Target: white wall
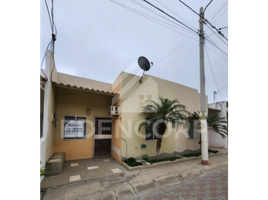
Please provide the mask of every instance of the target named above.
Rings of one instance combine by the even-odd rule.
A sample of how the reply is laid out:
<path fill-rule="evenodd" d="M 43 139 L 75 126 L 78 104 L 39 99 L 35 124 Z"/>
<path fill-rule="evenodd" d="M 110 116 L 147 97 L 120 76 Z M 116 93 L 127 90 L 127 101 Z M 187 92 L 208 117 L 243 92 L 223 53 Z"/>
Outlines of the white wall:
<path fill-rule="evenodd" d="M 223 139 L 222 136 L 217 133 L 216 134 L 213 130 L 209 130 L 209 146 L 213 147 L 217 147 L 228 148 L 228 136 L 225 136 L 227 137 Z M 227 112 L 226 101 L 222 101 L 224 102 L 219 102 L 207 105 L 210 107 L 208 108 L 220 109 L 221 111 L 219 113 L 219 117 L 224 117 L 227 122 Z"/>
<path fill-rule="evenodd" d="M 54 102 L 54 94 L 51 81 L 51 73 L 53 66 L 53 61 L 51 52 L 47 49 L 46 56 L 46 66 L 44 71 L 46 75 L 48 80 L 45 82 L 44 101 L 44 105 L 43 112 L 44 110 L 43 116 L 44 114 L 43 121 L 43 136 L 40 140 L 40 160 L 43 164 L 40 164 L 40 169 L 41 168 L 45 167 L 46 161 L 53 155 L 54 151 L 54 129 L 52 121 L 52 117 Z M 56 67 L 55 67 L 53 73 L 54 77 L 57 73 Z M 40 183 L 43 179 L 41 176 L 40 181 Z"/>

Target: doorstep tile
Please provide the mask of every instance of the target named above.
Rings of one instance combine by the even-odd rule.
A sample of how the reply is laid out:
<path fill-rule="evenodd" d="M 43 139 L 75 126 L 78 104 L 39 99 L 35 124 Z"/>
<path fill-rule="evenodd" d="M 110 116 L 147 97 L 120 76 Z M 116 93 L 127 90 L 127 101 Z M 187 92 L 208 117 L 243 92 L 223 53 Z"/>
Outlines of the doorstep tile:
<path fill-rule="evenodd" d="M 91 166 L 86 168 L 89 170 L 98 169 L 100 167 L 98 166 Z"/>
<path fill-rule="evenodd" d="M 70 176 L 69 182 L 71 182 L 81 180 L 81 175 L 73 175 L 75 176 Z"/>

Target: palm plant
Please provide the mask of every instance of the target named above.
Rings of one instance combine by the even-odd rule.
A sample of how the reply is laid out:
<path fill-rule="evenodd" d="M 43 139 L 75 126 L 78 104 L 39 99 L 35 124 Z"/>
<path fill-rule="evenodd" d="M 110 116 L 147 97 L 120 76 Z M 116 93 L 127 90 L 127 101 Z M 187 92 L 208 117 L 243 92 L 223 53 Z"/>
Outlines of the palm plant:
<path fill-rule="evenodd" d="M 214 113 L 216 114 L 208 114 L 207 117 L 207 122 L 208 128 L 213 130 L 216 133 L 220 134 L 223 137 L 221 138 L 226 138 L 226 134 L 228 137 L 228 129 L 227 125 L 228 123 L 225 119 L 224 117 L 219 117 L 218 113 Z M 195 112 L 192 114 L 194 118 L 200 120 L 200 116 L 199 116 L 198 112 Z M 199 143 L 201 144 L 201 136 L 200 139 Z M 199 125 L 200 127 L 200 122 Z"/>
<path fill-rule="evenodd" d="M 187 120 L 187 119 L 186 115 L 190 115 L 190 112 L 187 111 L 185 106 L 183 105 L 177 100 L 176 99 L 172 100 L 166 99 L 168 98 L 159 97 L 160 103 L 158 103 L 152 100 L 148 100 L 147 99 L 146 104 L 143 108 L 142 106 L 142 111 L 139 116 L 144 116 L 145 118 L 139 125 L 138 131 L 139 129 L 139 131 L 143 128 L 147 129 L 148 128 L 153 128 L 153 134 L 157 135 L 156 150 L 157 156 L 157 158 L 161 147 L 162 139 L 162 138 L 167 128 L 167 124 L 171 122 L 172 128 L 178 129 L 180 123 L 182 123 Z M 156 128 L 153 127 L 154 123 Z"/>

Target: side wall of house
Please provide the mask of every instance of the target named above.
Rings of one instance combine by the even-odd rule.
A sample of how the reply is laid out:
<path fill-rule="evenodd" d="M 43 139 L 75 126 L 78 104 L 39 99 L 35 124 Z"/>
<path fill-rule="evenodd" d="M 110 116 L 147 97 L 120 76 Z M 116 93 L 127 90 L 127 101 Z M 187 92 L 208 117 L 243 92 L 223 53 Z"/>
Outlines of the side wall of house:
<path fill-rule="evenodd" d="M 122 74 L 120 74 L 113 84 L 112 87 L 112 91 L 113 93 L 117 93 L 120 95 L 114 97 L 114 104 L 112 103 L 113 101 L 112 99 L 111 105 L 116 106 L 120 106 L 119 113 L 120 113 L 119 116 L 112 116 L 112 148 L 111 153 L 113 158 L 116 159 L 120 164 L 121 162 L 122 147 L 121 149 L 122 142 L 122 138 L 121 140 L 122 131 L 119 127 L 121 123 L 122 115 L 121 109 L 122 111 L 122 99 L 120 93 L 121 95 L 122 89 Z M 119 100 L 118 98 L 119 96 Z"/>
<path fill-rule="evenodd" d="M 57 76 L 57 72 L 56 67 L 54 67 L 54 71 L 53 68 L 54 64 L 51 52 L 47 49 L 46 56 L 46 62 L 45 75 L 46 73 L 48 79 L 45 84 L 44 99 L 44 107 L 43 128 L 43 136 L 40 141 L 41 159 L 44 167 L 47 160 L 53 155 L 54 151 L 54 129 L 52 120 L 52 114 L 54 111 L 54 89 L 51 82 L 51 75 L 52 69 L 53 71 L 53 76 Z M 44 160 L 45 157 L 45 162 Z"/>
<path fill-rule="evenodd" d="M 138 126 L 143 117 L 139 115 L 141 111 L 141 107 L 145 105 L 145 100 L 153 100 L 158 102 L 158 97 L 161 96 L 172 100 L 177 99 L 181 104 L 185 105 L 190 112 L 198 111 L 200 107 L 200 95 L 196 89 L 191 88 L 172 82 L 151 76 L 145 75 L 145 76 L 140 84 L 139 82 L 140 77 L 124 72 L 123 75 L 122 110 L 122 125 L 124 126 L 124 130 L 122 130 L 122 138 L 127 141 L 127 150 L 125 145 L 122 145 L 122 157 L 138 157 L 145 154 L 149 156 L 156 156 L 156 140 L 151 141 L 145 140 L 145 130 L 138 131 Z M 160 154 L 163 153 L 183 152 L 186 150 L 192 150 L 194 151 L 199 149 L 200 145 L 198 144 L 200 132 L 197 139 L 188 139 L 188 129 L 181 127 L 177 132 L 169 126 L 162 141 L 162 145 L 160 150 Z M 141 148 L 142 143 L 146 145 L 146 148 Z"/>

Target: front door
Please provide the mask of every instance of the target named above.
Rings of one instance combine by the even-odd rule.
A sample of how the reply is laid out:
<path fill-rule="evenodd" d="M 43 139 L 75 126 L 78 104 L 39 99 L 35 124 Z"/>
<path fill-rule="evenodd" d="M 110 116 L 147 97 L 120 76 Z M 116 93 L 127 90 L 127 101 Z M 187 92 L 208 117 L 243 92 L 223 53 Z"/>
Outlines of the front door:
<path fill-rule="evenodd" d="M 95 125 L 94 144 L 94 156 L 106 156 L 111 155 L 111 148 L 112 130 L 112 119 L 110 118 L 104 118 L 96 117 L 95 120 Z"/>

